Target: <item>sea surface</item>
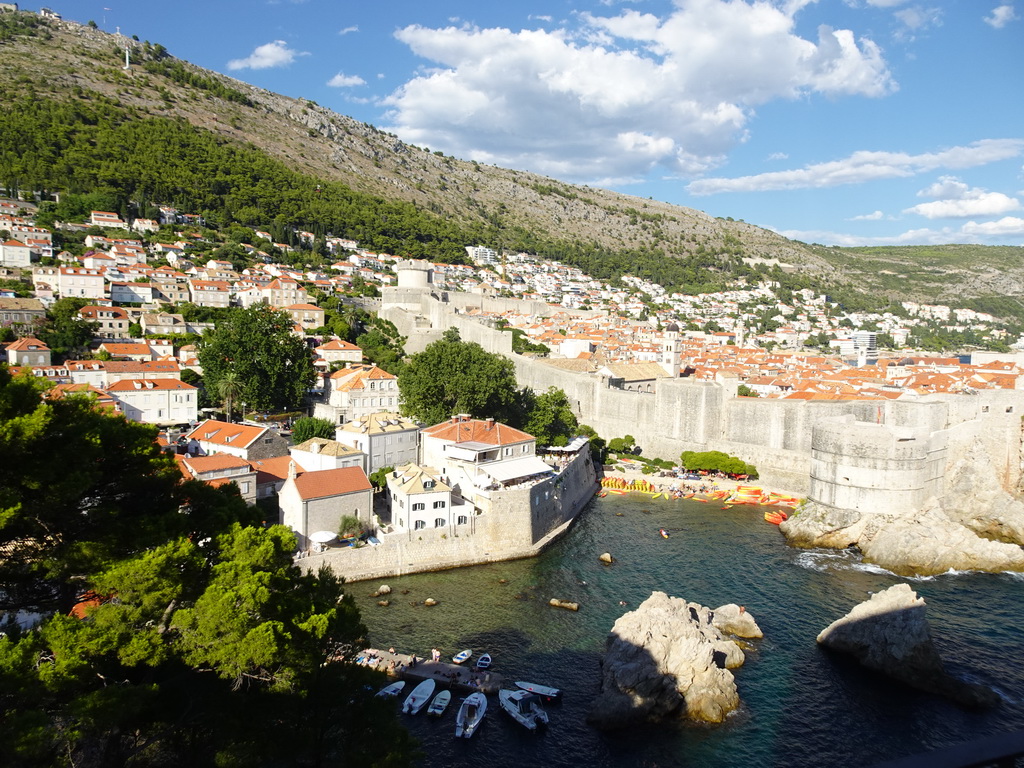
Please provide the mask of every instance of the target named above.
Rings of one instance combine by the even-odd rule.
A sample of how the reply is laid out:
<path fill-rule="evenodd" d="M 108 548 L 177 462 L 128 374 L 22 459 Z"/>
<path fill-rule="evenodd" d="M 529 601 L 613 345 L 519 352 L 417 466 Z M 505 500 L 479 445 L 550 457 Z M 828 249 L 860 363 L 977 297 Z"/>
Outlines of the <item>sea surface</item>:
<path fill-rule="evenodd" d="M 490 653 L 506 681 L 526 680 L 562 688 L 563 701 L 547 706 L 551 723 L 545 732 L 529 733 L 507 716 L 491 696 L 486 721 L 471 740 L 453 738 L 457 694 L 443 719 L 399 715 L 422 746 L 421 766 L 614 766 L 649 768 L 668 766 L 793 766 L 797 767 L 864 766 L 1024 727 L 1024 580 L 1020 575 L 957 573 L 922 579 L 905 579 L 861 562 L 854 552 L 790 549 L 777 527 L 763 522 L 763 508 L 660 499 L 632 494 L 595 499 L 565 537 L 535 559 L 351 584 L 374 645 L 428 657 L 435 646 L 447 657 L 464 648 Z M 742 707 L 721 725 L 665 724 L 600 733 L 585 723 L 587 708 L 600 689 L 600 660 L 607 635 L 618 615 L 637 606 L 656 589 L 712 608 L 731 602 L 744 605 L 764 631 L 765 639 L 752 642 L 745 665 L 735 671 Z M 993 686 L 1004 700 L 993 712 L 970 712 L 939 698 L 905 688 L 816 646 L 816 634 L 870 595 L 905 580 L 925 599 L 934 638 L 949 670 L 964 679 Z M 391 607 L 379 608 L 370 593 L 385 581 L 394 589 Z M 547 603 L 552 597 L 579 602 L 579 613 L 550 607 Z M 597 559 L 606 550 L 616 558 L 609 567 Z M 421 603 L 432 596 L 440 604 L 427 608 Z M 671 532 L 667 540 L 658 533 L 663 526 Z"/>

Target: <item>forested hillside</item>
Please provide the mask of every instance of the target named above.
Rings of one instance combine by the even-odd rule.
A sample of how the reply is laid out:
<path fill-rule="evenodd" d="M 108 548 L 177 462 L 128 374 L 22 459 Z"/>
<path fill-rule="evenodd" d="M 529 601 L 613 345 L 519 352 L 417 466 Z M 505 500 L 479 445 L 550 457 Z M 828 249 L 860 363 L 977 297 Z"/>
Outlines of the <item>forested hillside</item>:
<path fill-rule="evenodd" d="M 535 253 L 572 264 L 598 278 L 615 280 L 627 272 L 691 294 L 742 285 L 770 276 L 786 290 L 808 287 L 825 292 L 852 308 L 878 309 L 907 298 L 953 303 L 1024 293 L 1024 271 L 1009 250 L 957 245 L 955 270 L 937 246 L 928 253 L 839 249 L 797 243 L 744 222 L 713 218 L 699 211 L 455 158 L 400 142 L 398 138 L 307 101 L 280 96 L 180 61 L 157 42 L 131 40 L 70 22 L 49 22 L 24 12 L 0 16 L 0 94 L 8 107 L 0 118 L 0 186 L 21 195 L 63 193 L 55 216 L 71 216 L 96 207 L 141 215 L 156 203 L 202 214 L 221 231 L 233 225 L 266 228 L 284 241 L 293 228 L 354 239 L 369 249 L 442 261 L 461 261 L 468 243 Z M 1017 301 L 985 299 L 980 303 L 1008 316 L 1024 316 Z M 130 47 L 131 69 L 123 69 L 124 45 Z"/>

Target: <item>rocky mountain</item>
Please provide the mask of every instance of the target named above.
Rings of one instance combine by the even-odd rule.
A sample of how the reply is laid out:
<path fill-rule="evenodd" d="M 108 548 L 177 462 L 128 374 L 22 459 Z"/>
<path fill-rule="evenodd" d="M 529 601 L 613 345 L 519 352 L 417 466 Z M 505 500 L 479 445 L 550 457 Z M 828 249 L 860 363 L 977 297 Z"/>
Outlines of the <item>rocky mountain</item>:
<path fill-rule="evenodd" d="M 423 210 L 460 223 L 489 225 L 500 248 L 503 231 L 529 231 L 540 239 L 587 244 L 602 249 L 653 252 L 680 259 L 705 254 L 779 265 L 816 287 L 830 291 L 926 301 L 1024 293 L 1024 249 L 987 249 L 975 246 L 952 246 L 953 254 L 934 247 L 925 255 L 907 250 L 836 249 L 800 243 L 742 221 L 711 217 L 701 211 L 587 186 L 573 185 L 535 174 L 466 161 L 402 142 L 395 136 L 309 101 L 275 94 L 174 58 L 157 42 L 135 40 L 68 21 L 49 21 L 27 11 L 0 18 L 0 86 L 10 93 L 25 92 L 54 100 L 88 99 L 100 94 L 149 116 L 183 120 L 231 142 L 253 146 L 299 172 L 389 200 L 409 202 Z M 1010 316 L 1024 313 L 1019 302 L 999 306 Z M 131 68 L 123 68 L 126 46 L 131 56 Z"/>

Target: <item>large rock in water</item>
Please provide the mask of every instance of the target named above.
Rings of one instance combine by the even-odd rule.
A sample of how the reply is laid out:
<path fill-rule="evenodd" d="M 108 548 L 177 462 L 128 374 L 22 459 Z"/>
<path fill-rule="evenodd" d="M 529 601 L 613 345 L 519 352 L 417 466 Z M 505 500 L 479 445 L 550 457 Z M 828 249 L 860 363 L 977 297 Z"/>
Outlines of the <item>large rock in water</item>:
<path fill-rule="evenodd" d="M 872 596 L 866 601 L 854 607 L 847 615 L 831 624 L 817 636 L 817 642 L 825 647 L 851 654 L 865 667 L 881 672 L 921 690 L 947 696 L 964 705 L 977 708 L 995 706 L 1000 698 L 988 687 L 964 682 L 948 674 L 934 645 L 925 612 L 925 602 L 907 584 L 899 584 Z"/>
<path fill-rule="evenodd" d="M 607 729 L 624 727 L 637 722 L 686 717 L 703 722 L 720 722 L 740 703 L 733 675 L 727 668 L 742 665 L 744 654 L 735 642 L 724 638 L 714 623 L 713 613 L 708 608 L 655 591 L 636 610 L 625 614 L 616 621 L 607 639 L 602 672 L 602 692 L 595 702 L 587 718 L 592 724 Z"/>

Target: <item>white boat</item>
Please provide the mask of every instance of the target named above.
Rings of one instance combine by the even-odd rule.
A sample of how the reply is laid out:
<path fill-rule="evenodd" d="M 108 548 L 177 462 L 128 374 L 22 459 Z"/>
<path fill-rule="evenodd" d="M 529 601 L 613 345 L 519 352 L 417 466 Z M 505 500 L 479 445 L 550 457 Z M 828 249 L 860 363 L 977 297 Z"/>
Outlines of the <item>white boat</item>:
<path fill-rule="evenodd" d="M 439 717 L 444 713 L 451 700 L 452 696 L 450 690 L 440 690 L 434 697 L 427 710 L 427 715 Z"/>
<path fill-rule="evenodd" d="M 401 692 L 405 685 L 405 681 L 397 681 L 399 682 L 392 683 L 386 686 L 375 695 L 379 697 L 392 698 L 397 697 Z"/>
<path fill-rule="evenodd" d="M 550 699 L 560 698 L 561 692 L 559 689 L 535 683 L 520 681 L 515 682 L 516 687 L 525 691 L 537 694 L 545 698 Z"/>
<path fill-rule="evenodd" d="M 483 693 L 478 692 L 469 695 L 463 700 L 456 717 L 455 736 L 469 738 L 473 735 L 483 719 L 487 706 L 487 699 Z"/>
<path fill-rule="evenodd" d="M 437 683 L 432 679 L 428 679 L 419 683 L 408 696 L 405 701 L 402 709 L 403 713 L 417 714 L 430 699 L 434 692 Z"/>
<path fill-rule="evenodd" d="M 501 689 L 499 693 L 499 705 L 518 722 L 532 732 L 542 725 L 547 725 L 548 721 L 547 714 L 541 705 L 539 696 L 524 690 L 511 690 Z"/>
<path fill-rule="evenodd" d="M 469 659 L 472 655 L 472 649 L 465 649 L 456 654 L 452 659 L 455 664 L 460 664 L 464 662 Z"/>
<path fill-rule="evenodd" d="M 476 667 L 479 669 L 488 669 L 491 665 L 492 658 L 489 653 L 483 653 L 479 658 L 476 663 Z"/>

